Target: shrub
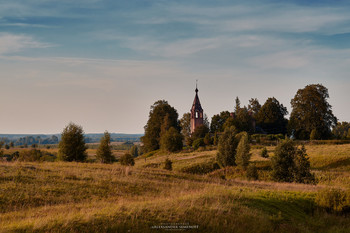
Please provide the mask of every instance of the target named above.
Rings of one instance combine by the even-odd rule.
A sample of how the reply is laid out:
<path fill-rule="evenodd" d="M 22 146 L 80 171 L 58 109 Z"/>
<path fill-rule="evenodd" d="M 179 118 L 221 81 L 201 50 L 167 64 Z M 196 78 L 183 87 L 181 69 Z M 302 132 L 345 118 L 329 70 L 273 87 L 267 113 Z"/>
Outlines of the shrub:
<path fill-rule="evenodd" d="M 130 150 L 130 154 L 134 157 L 138 157 L 139 155 L 139 150 L 138 146 L 134 145 L 133 145 Z"/>
<path fill-rule="evenodd" d="M 247 166 L 248 166 L 251 155 L 250 152 L 249 154 L 250 148 L 249 141 L 247 132 L 242 132 L 241 134 L 241 138 L 238 144 L 237 149 L 237 153 L 235 159 L 235 163 L 239 166 L 243 167 L 245 170 Z"/>
<path fill-rule="evenodd" d="M 203 138 L 199 138 L 195 140 L 194 140 L 192 144 L 192 147 L 195 149 L 193 150 L 197 150 L 200 146 L 201 147 L 205 145 L 204 142 Z"/>
<path fill-rule="evenodd" d="M 256 166 L 254 164 L 250 164 L 252 165 L 249 165 L 246 172 L 246 177 L 247 175 L 248 180 L 258 180 L 259 178 L 258 172 Z"/>
<path fill-rule="evenodd" d="M 340 189 L 331 188 L 333 189 L 326 189 L 322 190 L 317 193 L 315 201 L 317 205 L 324 208 L 328 211 L 333 212 L 341 212 L 349 209 L 350 207 L 350 197 L 349 192 L 347 193 Z"/>
<path fill-rule="evenodd" d="M 164 169 L 171 171 L 172 169 L 172 161 L 170 159 L 166 158 L 165 163 Z"/>
<path fill-rule="evenodd" d="M 121 165 L 128 166 L 134 166 L 135 162 L 134 163 L 134 159 L 131 154 L 128 153 L 124 154 L 122 157 L 121 155 L 119 162 L 120 160 Z"/>
<path fill-rule="evenodd" d="M 207 133 L 204 138 L 203 140 L 205 145 L 210 146 L 208 145 L 212 145 L 212 139 L 209 133 Z"/>
<path fill-rule="evenodd" d="M 29 150 L 23 150 L 16 155 L 14 153 L 14 160 L 17 155 L 17 160 L 20 161 L 32 162 L 39 161 L 48 161 L 52 162 L 56 160 L 56 156 L 55 155 L 48 152 L 43 151 L 36 149 L 33 149 Z"/>
<path fill-rule="evenodd" d="M 182 168 L 181 171 L 181 172 L 193 174 L 206 174 L 211 172 L 220 168 L 220 167 L 216 162 L 210 161 L 211 162 L 196 164 L 186 167 Z"/>
<path fill-rule="evenodd" d="M 268 158 L 269 157 L 268 152 L 266 147 L 264 147 L 261 151 L 261 157 L 266 158 Z"/>

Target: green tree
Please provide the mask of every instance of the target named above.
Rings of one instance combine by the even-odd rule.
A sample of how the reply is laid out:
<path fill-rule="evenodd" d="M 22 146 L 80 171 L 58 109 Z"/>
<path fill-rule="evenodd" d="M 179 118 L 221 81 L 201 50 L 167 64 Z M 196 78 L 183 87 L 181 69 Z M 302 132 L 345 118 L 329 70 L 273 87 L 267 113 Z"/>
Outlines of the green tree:
<path fill-rule="evenodd" d="M 275 150 L 275 155 L 272 159 L 272 176 L 276 181 L 293 182 L 293 181 L 301 183 L 307 183 L 314 182 L 314 177 L 310 171 L 310 163 L 307 156 L 305 148 L 298 149 L 294 144 L 292 140 L 286 140 L 283 141 L 278 144 Z"/>
<path fill-rule="evenodd" d="M 183 138 L 182 134 L 179 133 L 178 130 L 173 127 L 172 127 L 162 136 L 161 141 L 161 148 L 169 152 L 176 152 L 182 150 L 183 144 Z"/>
<path fill-rule="evenodd" d="M 236 156 L 235 158 L 235 162 L 237 165 L 246 169 L 249 164 L 249 161 L 251 156 L 250 152 L 250 148 L 248 134 L 247 132 L 242 132 L 240 138 L 237 148 Z"/>
<path fill-rule="evenodd" d="M 255 164 L 250 164 L 252 165 L 249 165 L 246 172 L 246 177 L 247 175 L 248 180 L 257 180 L 259 179 L 259 175 L 256 167 Z"/>
<path fill-rule="evenodd" d="M 340 139 L 346 139 L 348 135 L 348 133 L 350 129 L 350 123 L 348 122 L 338 122 L 336 126 L 332 129 L 332 134 L 333 134 L 335 138 Z"/>
<path fill-rule="evenodd" d="M 211 120 L 210 131 L 211 132 L 213 133 L 218 132 L 223 132 L 224 130 L 224 125 L 228 118 L 231 118 L 230 112 L 226 111 L 223 111 L 219 113 L 221 114 L 214 115 Z"/>
<path fill-rule="evenodd" d="M 218 163 L 221 167 L 232 166 L 236 165 L 235 161 L 236 151 L 239 140 L 236 136 L 236 129 L 233 127 L 229 127 L 231 128 L 226 128 L 224 132 L 219 139 L 217 157 L 217 161 Z"/>
<path fill-rule="evenodd" d="M 240 109 L 241 109 L 240 104 L 241 104 L 238 95 L 235 100 L 235 105 L 234 112 L 237 114 Z"/>
<path fill-rule="evenodd" d="M 276 98 L 272 97 L 273 98 L 268 98 L 264 104 L 261 108 L 256 116 L 256 121 L 258 126 L 259 125 L 265 132 L 273 134 L 285 134 L 286 132 L 286 126 L 288 121 L 285 119 L 285 115 L 289 114 L 288 113 L 287 108 L 286 108 L 281 104 L 279 102 Z"/>
<path fill-rule="evenodd" d="M 219 138 L 217 134 L 217 132 L 215 132 L 213 140 L 213 145 L 217 146 L 218 144 Z"/>
<path fill-rule="evenodd" d="M 209 131 L 208 127 L 207 126 L 203 124 L 203 125 L 198 126 L 192 134 L 192 140 L 195 141 L 197 139 L 202 138 L 202 140 Z"/>
<path fill-rule="evenodd" d="M 319 140 L 320 139 L 320 135 L 317 129 L 313 129 L 310 134 L 310 140 Z"/>
<path fill-rule="evenodd" d="M 257 98 L 252 98 L 249 100 L 248 111 L 250 111 L 252 113 L 252 117 L 255 118 L 260 110 L 261 108 L 261 106 Z"/>
<path fill-rule="evenodd" d="M 159 100 L 152 105 L 149 115 L 149 118 L 145 127 L 145 133 L 143 137 L 141 137 L 141 141 L 143 142 L 144 146 L 144 151 L 147 152 L 159 149 L 160 147 L 161 130 L 163 125 L 166 120 L 167 125 L 162 128 L 167 128 L 174 127 L 175 129 L 179 129 L 178 116 L 176 109 L 169 105 L 167 101 L 163 100 Z M 164 119 L 167 115 L 167 120 Z"/>
<path fill-rule="evenodd" d="M 293 179 L 294 167 L 294 156 L 296 152 L 296 149 L 292 140 L 285 140 L 278 144 L 275 150 L 275 156 L 272 157 L 272 176 L 274 180 L 279 181 L 291 182 L 295 179 Z"/>
<path fill-rule="evenodd" d="M 313 85 L 308 85 L 304 88 L 298 90 L 295 96 L 291 101 L 291 105 L 293 109 L 291 113 L 290 120 L 288 127 L 290 132 L 294 134 L 297 139 L 309 139 L 310 134 L 313 129 L 317 129 L 317 130 L 321 136 L 321 139 L 328 139 L 331 135 L 331 128 L 337 125 L 337 118 L 333 114 L 331 105 L 328 103 L 327 99 L 329 98 L 328 89 L 320 84 L 311 84 Z"/>
<path fill-rule="evenodd" d="M 195 140 L 194 140 L 192 144 L 193 149 L 196 150 L 200 147 L 204 146 L 205 144 L 203 138 L 199 138 Z"/>
<path fill-rule="evenodd" d="M 112 163 L 115 159 L 111 149 L 110 139 L 110 135 L 106 130 L 100 141 L 100 144 L 97 150 L 96 154 L 96 158 L 102 163 Z"/>
<path fill-rule="evenodd" d="M 60 160 L 69 161 L 85 161 L 87 157 L 87 155 L 86 151 L 87 147 L 85 144 L 84 137 L 84 133 L 82 127 L 77 125 L 73 123 L 69 123 L 64 129 L 61 135 L 61 140 L 58 147 L 59 148 L 58 155 Z"/>
<path fill-rule="evenodd" d="M 311 174 L 310 169 L 310 163 L 308 157 L 306 153 L 306 150 L 304 146 L 301 147 L 303 148 L 297 150 L 294 157 L 294 181 L 300 183 L 313 183 L 315 180 L 315 178 L 313 174 Z"/>
<path fill-rule="evenodd" d="M 125 153 L 125 154 L 121 156 L 119 160 L 121 164 L 121 165 L 128 166 L 134 166 L 135 162 L 134 159 L 131 154 L 127 153 Z"/>
<path fill-rule="evenodd" d="M 190 124 L 191 118 L 191 113 L 187 112 L 186 114 L 185 112 L 180 120 L 180 122 L 181 132 L 185 139 L 186 139 L 186 138 L 191 136 L 191 122 Z"/>
<path fill-rule="evenodd" d="M 212 139 L 210 135 L 210 133 L 207 133 L 204 138 L 203 140 L 205 145 L 212 145 Z"/>
<path fill-rule="evenodd" d="M 130 150 L 130 154 L 134 157 L 138 157 L 139 155 L 139 147 L 137 145 L 133 145 Z"/>

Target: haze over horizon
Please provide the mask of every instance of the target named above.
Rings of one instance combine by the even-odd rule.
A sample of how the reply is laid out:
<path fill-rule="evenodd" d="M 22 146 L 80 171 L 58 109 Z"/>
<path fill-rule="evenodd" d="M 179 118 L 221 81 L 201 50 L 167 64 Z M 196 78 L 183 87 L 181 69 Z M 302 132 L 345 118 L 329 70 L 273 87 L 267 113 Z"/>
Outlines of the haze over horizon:
<path fill-rule="evenodd" d="M 70 121 L 81 125 L 86 133 L 102 133 L 106 130 L 115 133 L 143 133 L 151 105 L 159 99 L 164 99 L 177 109 L 180 117 L 190 110 L 194 96 L 195 80 L 198 79 L 199 96 L 204 112 L 210 117 L 224 110 L 233 111 L 236 95 L 241 99 L 241 105 L 248 105 L 249 98 L 258 98 L 262 105 L 268 97 L 276 97 L 291 112 L 290 101 L 299 89 L 309 84 L 321 83 L 328 88 L 333 111 L 340 121 L 350 121 L 350 112 L 348 101 L 350 97 L 350 1 L 278 1 L 274 0 L 252 1 L 160 1 L 64 0 L 56 1 L 38 0 L 30 1 L 20 0 L 0 1 L 0 134 L 58 134 Z"/>

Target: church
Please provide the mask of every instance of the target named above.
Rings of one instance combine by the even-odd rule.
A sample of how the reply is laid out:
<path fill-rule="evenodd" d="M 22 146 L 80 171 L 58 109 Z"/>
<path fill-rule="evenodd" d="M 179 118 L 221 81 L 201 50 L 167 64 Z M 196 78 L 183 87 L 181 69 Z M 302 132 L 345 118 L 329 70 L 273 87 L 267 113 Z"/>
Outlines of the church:
<path fill-rule="evenodd" d="M 191 134 L 193 133 L 198 126 L 203 125 L 203 118 L 204 116 L 203 111 L 198 95 L 198 89 L 196 84 L 195 94 L 196 93 L 190 113 L 191 113 L 191 122 L 190 120 L 191 126 Z"/>

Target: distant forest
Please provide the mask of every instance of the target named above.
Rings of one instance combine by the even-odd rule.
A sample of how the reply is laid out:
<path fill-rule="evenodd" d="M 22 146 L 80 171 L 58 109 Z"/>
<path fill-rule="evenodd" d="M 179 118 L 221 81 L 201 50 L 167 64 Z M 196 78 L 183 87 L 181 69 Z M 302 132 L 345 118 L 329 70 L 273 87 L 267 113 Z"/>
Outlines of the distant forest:
<path fill-rule="evenodd" d="M 60 134 L 39 134 L 35 135 L 29 134 L 0 134 L 0 142 L 3 142 L 3 144 L 8 144 L 12 142 L 15 146 L 30 145 L 37 144 L 39 145 L 58 144 L 61 136 Z M 125 134 L 111 133 L 111 142 L 139 142 L 143 134 Z M 101 132 L 100 134 L 85 134 L 85 143 L 98 143 L 103 135 Z"/>

